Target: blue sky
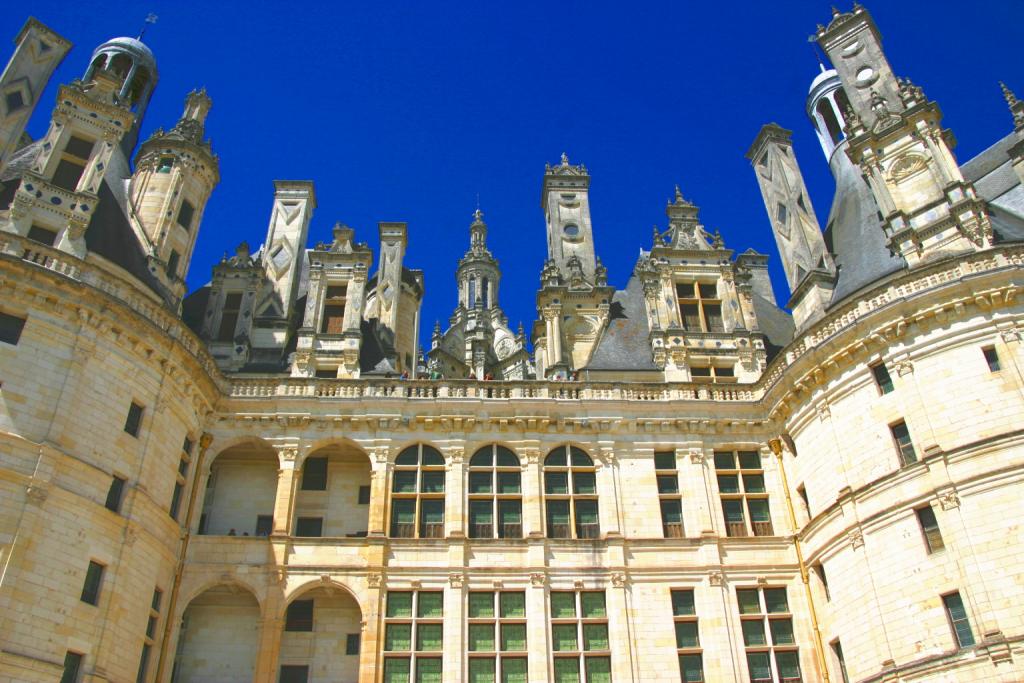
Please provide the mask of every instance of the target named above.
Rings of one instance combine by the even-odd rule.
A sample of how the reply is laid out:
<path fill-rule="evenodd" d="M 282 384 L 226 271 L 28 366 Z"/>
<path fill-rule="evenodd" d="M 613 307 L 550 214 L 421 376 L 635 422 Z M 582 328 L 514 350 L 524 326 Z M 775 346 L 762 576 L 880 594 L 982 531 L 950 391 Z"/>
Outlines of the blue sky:
<path fill-rule="evenodd" d="M 425 270 L 422 340 L 426 343 L 435 318 L 445 323 L 456 302 L 454 270 L 465 249 L 477 195 L 490 229 L 489 245 L 503 267 L 501 303 L 514 327 L 521 319 L 529 330 L 545 247 L 540 191 L 544 162 L 555 162 L 563 151 L 592 172 L 591 202 L 597 252 L 608 267 L 611 284 L 624 287 L 641 248 L 650 248 L 652 225 L 665 226 L 664 206 L 677 182 L 687 198 L 701 206 L 704 223 L 738 253 L 750 247 L 770 255 L 778 299 L 788 298 L 759 191 L 744 153 L 763 123 L 773 121 L 793 130 L 795 147 L 819 220 L 825 221 L 835 188 L 804 108 L 808 86 L 819 69 L 807 37 L 831 16 L 828 2 L 632 3 L 597 2 L 407 3 L 131 2 L 75 3 L 36 0 L 31 13 L 75 43 L 29 124 L 34 138 L 45 133 L 57 84 L 82 75 L 93 47 L 113 36 L 137 34 L 148 11 L 160 16 L 145 38 L 157 57 L 161 77 L 143 125 L 142 140 L 156 127 L 174 125 L 188 90 L 205 85 L 214 101 L 206 130 L 220 159 L 222 180 L 207 207 L 189 276 L 190 290 L 207 282 L 212 264 L 244 239 L 256 248 L 266 233 L 275 179 L 312 179 L 320 201 L 310 231 L 310 243 L 327 239 L 336 220 L 346 222 L 377 251 L 377 221 L 408 221 L 410 238 L 406 266 Z M 1024 65 L 1018 57 L 1024 2 L 1017 0 L 867 3 L 882 32 L 888 57 L 897 75 L 909 77 L 940 105 L 959 142 L 956 154 L 964 162 L 1011 131 L 1011 119 L 996 82 L 1002 79 L 1024 97 Z M 14 36 L 26 17 L 15 11 L 0 14 L 0 35 Z"/>

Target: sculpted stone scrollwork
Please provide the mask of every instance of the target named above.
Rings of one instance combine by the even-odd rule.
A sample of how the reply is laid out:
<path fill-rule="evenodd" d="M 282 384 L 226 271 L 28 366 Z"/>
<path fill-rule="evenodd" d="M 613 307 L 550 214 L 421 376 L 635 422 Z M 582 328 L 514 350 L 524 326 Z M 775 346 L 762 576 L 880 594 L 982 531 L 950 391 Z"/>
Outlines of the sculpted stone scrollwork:
<path fill-rule="evenodd" d="M 722 572 L 718 571 L 713 571 L 708 574 L 709 585 L 714 586 L 723 586 L 725 583 L 725 578 Z"/>
<path fill-rule="evenodd" d="M 543 588 L 545 585 L 547 580 L 545 574 L 541 572 L 535 572 L 530 574 L 530 580 L 533 587 L 539 588 Z"/>
<path fill-rule="evenodd" d="M 383 588 L 385 584 L 383 575 L 379 573 L 371 573 L 367 575 L 367 583 L 368 587 L 373 588 Z"/>
<path fill-rule="evenodd" d="M 960 501 L 958 494 L 954 491 L 950 491 L 939 495 L 938 499 L 942 509 L 947 511 L 959 507 Z"/>
<path fill-rule="evenodd" d="M 862 547 L 865 543 L 863 534 L 860 529 L 855 529 L 848 534 L 848 538 L 852 548 L 855 549 Z"/>
<path fill-rule="evenodd" d="M 698 465 L 703 464 L 705 459 L 705 455 L 703 451 L 699 449 L 691 449 L 689 452 L 689 458 L 691 463 Z"/>
<path fill-rule="evenodd" d="M 463 587 L 465 578 L 462 573 L 450 573 L 448 578 L 450 584 L 452 588 L 460 589 Z"/>
<path fill-rule="evenodd" d="M 612 573 L 611 578 L 612 585 L 617 588 L 622 588 L 626 587 L 627 583 L 627 578 L 625 574 L 621 572 Z"/>
<path fill-rule="evenodd" d="M 893 366 L 899 376 L 904 376 L 913 372 L 914 368 L 913 363 L 907 359 L 894 362 Z"/>

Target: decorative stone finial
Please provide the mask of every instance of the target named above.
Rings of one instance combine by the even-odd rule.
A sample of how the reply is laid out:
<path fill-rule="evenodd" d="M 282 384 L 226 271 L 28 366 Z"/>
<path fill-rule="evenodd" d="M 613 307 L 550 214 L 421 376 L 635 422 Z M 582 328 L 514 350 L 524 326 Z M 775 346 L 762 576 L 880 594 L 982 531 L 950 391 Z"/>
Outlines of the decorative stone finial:
<path fill-rule="evenodd" d="M 1019 131 L 1024 131 L 1024 102 L 1018 99 L 1012 91 L 1000 80 L 1000 88 L 1013 116 L 1015 129 Z"/>
<path fill-rule="evenodd" d="M 1003 95 L 1008 105 L 1008 106 L 1012 107 L 1018 103 L 1018 100 L 1015 95 L 1008 87 L 1003 81 L 998 81 Z"/>
<path fill-rule="evenodd" d="M 569 161 L 566 153 L 564 151 L 561 155 L 561 165 L 563 166 L 567 166 L 569 165 Z"/>
<path fill-rule="evenodd" d="M 718 229 L 716 229 L 713 238 L 712 247 L 716 249 L 720 249 L 724 248 L 724 241 Z"/>

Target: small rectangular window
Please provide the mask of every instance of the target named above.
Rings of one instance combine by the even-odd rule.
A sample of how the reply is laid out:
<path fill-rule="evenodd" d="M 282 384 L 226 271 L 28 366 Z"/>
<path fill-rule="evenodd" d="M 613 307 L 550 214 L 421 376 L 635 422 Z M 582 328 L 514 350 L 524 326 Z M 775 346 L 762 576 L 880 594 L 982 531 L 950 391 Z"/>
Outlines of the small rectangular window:
<path fill-rule="evenodd" d="M 105 503 L 106 508 L 114 512 L 119 512 L 122 500 L 123 489 L 126 480 L 118 476 L 114 475 L 110 485 Z"/>
<path fill-rule="evenodd" d="M 785 224 L 788 216 L 787 207 L 781 203 L 777 203 L 777 210 L 776 215 L 777 221 L 781 224 Z"/>
<path fill-rule="evenodd" d="M 94 605 L 98 603 L 100 587 L 105 566 L 90 560 L 81 596 L 81 601 Z"/>
<path fill-rule="evenodd" d="M 16 345 L 20 339 L 26 319 L 3 313 L 0 313 L 0 341 L 12 345 Z"/>
<path fill-rule="evenodd" d="M 344 325 L 345 305 L 330 304 L 324 306 L 323 318 L 321 322 L 321 333 L 328 334 L 342 334 L 344 330 Z"/>
<path fill-rule="evenodd" d="M 8 92 L 5 96 L 5 102 L 8 115 L 12 114 L 26 105 L 22 90 L 16 89 Z"/>
<path fill-rule="evenodd" d="M 220 324 L 217 336 L 217 341 L 226 342 L 233 341 L 240 311 L 242 300 L 242 293 L 235 292 L 226 295 L 222 311 Z"/>
<path fill-rule="evenodd" d="M 814 571 L 818 577 L 824 590 L 825 596 L 827 601 L 831 601 L 830 592 L 827 577 L 824 566 L 821 562 L 819 562 L 812 565 Z"/>
<path fill-rule="evenodd" d="M 295 600 L 287 607 L 286 616 L 285 631 L 298 632 L 309 632 L 313 631 L 314 608 L 314 600 L 311 599 L 307 600 Z"/>
<path fill-rule="evenodd" d="M 59 683 L 78 683 L 83 656 L 83 654 L 67 651 L 64 662 L 62 676 Z"/>
<path fill-rule="evenodd" d="M 323 517 L 298 517 L 296 524 L 296 529 L 295 536 L 300 537 L 322 537 Z"/>
<path fill-rule="evenodd" d="M 360 645 L 360 633 L 355 633 L 353 634 L 347 634 L 346 639 L 346 655 L 359 655 Z"/>
<path fill-rule="evenodd" d="M 159 173 L 169 173 L 172 169 L 174 161 L 174 158 L 170 156 L 165 156 L 160 158 L 156 172 Z"/>
<path fill-rule="evenodd" d="M 888 370 L 884 363 L 878 363 L 870 366 L 879 392 L 884 395 L 890 393 L 894 390 L 894 386 Z"/>
<path fill-rule="evenodd" d="M 71 155 L 79 159 L 88 160 L 92 153 L 94 143 L 73 135 L 69 139 L 64 149 L 65 154 Z"/>
<path fill-rule="evenodd" d="M 183 200 L 177 216 L 176 222 L 187 231 L 191 229 L 194 215 L 194 208 L 192 204 L 186 200 Z"/>
<path fill-rule="evenodd" d="M 363 505 L 370 504 L 371 486 L 360 486 L 358 492 L 358 498 L 357 503 Z"/>
<path fill-rule="evenodd" d="M 660 470 L 676 470 L 676 456 L 675 451 L 659 451 L 654 453 L 655 469 Z"/>
<path fill-rule="evenodd" d="M 172 250 L 168 258 L 165 270 L 168 277 L 175 278 L 178 276 L 178 269 L 180 258 L 178 251 Z"/>
<path fill-rule="evenodd" d="M 129 409 L 124 427 L 124 431 L 134 437 L 138 436 L 144 409 L 142 405 L 132 402 Z"/>
<path fill-rule="evenodd" d="M 58 234 L 56 231 L 32 224 L 27 235 L 28 239 L 49 246 L 53 246 L 56 242 Z"/>
<path fill-rule="evenodd" d="M 323 379 L 337 379 L 337 369 L 316 369 L 315 372 L 315 377 Z"/>
<path fill-rule="evenodd" d="M 255 533 L 256 536 L 268 536 L 272 533 L 273 521 L 273 515 L 258 515 L 257 518 Z"/>
<path fill-rule="evenodd" d="M 930 554 L 944 549 L 944 544 L 934 511 L 930 505 L 915 510 L 916 515 L 923 534 L 928 552 Z"/>
<path fill-rule="evenodd" d="M 327 467 L 328 461 L 326 457 L 307 457 L 303 465 L 302 490 L 307 490 L 324 491 L 327 487 Z"/>
<path fill-rule="evenodd" d="M 279 683 L 307 683 L 308 679 L 309 669 L 308 665 L 281 665 Z"/>
<path fill-rule="evenodd" d="M 849 678 L 840 641 L 837 639 L 830 644 L 838 664 L 842 680 L 843 683 L 849 683 Z"/>
<path fill-rule="evenodd" d="M 961 596 L 958 591 L 942 597 L 947 616 L 957 644 L 960 649 L 973 646 L 975 642 L 973 634 Z"/>
<path fill-rule="evenodd" d="M 169 514 L 173 519 L 177 520 L 184 489 L 183 482 L 177 481 L 174 486 L 171 503 L 169 507 Z"/>
<path fill-rule="evenodd" d="M 917 461 L 916 453 L 905 421 L 900 421 L 889 426 L 899 455 L 901 466 L 907 466 Z"/>
<path fill-rule="evenodd" d="M 993 346 L 982 348 L 982 350 L 986 361 L 991 372 L 997 372 L 1001 370 L 1000 360 L 997 351 Z"/>

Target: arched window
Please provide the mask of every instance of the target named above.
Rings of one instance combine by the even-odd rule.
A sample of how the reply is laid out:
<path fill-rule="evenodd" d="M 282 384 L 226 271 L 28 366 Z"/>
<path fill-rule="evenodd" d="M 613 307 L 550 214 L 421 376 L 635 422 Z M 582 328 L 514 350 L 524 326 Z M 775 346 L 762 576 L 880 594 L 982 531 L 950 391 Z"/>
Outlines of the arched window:
<path fill-rule="evenodd" d="M 476 282 L 475 278 L 471 278 L 468 282 L 468 308 L 475 308 L 476 302 Z"/>
<path fill-rule="evenodd" d="M 470 460 L 468 493 L 469 505 L 469 538 L 522 538 L 521 472 L 519 459 L 511 450 L 499 445 L 488 445 L 476 452 Z"/>
<path fill-rule="evenodd" d="M 482 304 L 484 308 L 490 308 L 489 289 L 489 282 L 487 278 L 483 278 L 482 282 L 481 295 Z"/>
<path fill-rule="evenodd" d="M 430 445 L 418 444 L 404 449 L 396 459 L 392 482 L 392 502 L 390 536 L 401 538 L 441 538 L 444 533 L 444 491 L 445 469 L 443 456 Z"/>
<path fill-rule="evenodd" d="M 547 536 L 551 538 L 597 538 L 600 533 L 598 517 L 598 503 L 596 487 L 596 469 L 592 460 L 582 449 L 572 446 L 560 446 L 549 453 L 544 462 L 544 481 Z"/>
<path fill-rule="evenodd" d="M 838 142 L 841 136 L 842 132 L 841 128 L 830 103 L 827 98 L 822 100 L 818 103 L 817 112 L 825 125 L 829 136 L 834 144 Z"/>

